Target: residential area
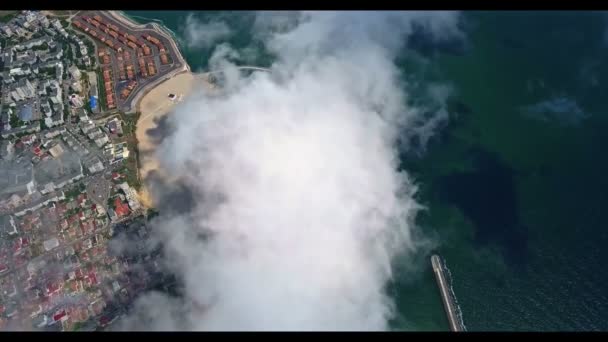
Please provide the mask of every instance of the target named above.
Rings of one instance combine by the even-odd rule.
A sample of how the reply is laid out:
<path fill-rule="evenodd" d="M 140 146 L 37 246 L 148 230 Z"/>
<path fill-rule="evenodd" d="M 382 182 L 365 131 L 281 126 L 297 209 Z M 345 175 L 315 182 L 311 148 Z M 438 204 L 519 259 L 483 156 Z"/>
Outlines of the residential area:
<path fill-rule="evenodd" d="M 117 108 L 127 112 L 134 108 L 133 101 L 137 92 L 167 76 L 170 72 L 174 72 L 183 66 L 176 57 L 176 49 L 169 39 L 153 29 L 137 28 L 118 20 L 102 11 L 90 11 L 80 13 L 72 19 L 72 27 L 79 32 L 83 33 L 95 42 L 95 52 L 100 63 L 103 83 L 99 88 L 101 103 L 109 110 Z"/>
<path fill-rule="evenodd" d="M 67 18 L 55 18 L 36 11 L 21 11 L 6 22 L 0 22 L 0 175 L 0 247 L 0 328 L 52 330 L 94 330 L 106 327 L 123 313 L 138 293 L 163 277 L 147 275 L 160 273 L 160 266 L 151 255 L 159 252 L 146 249 L 135 257 L 111 247 L 117 235 L 128 235 L 135 245 L 148 244 L 149 233 L 145 224 L 148 213 L 138 200 L 137 150 L 134 134 L 137 115 L 120 112 L 107 103 L 103 107 L 97 100 L 102 88 L 97 86 L 102 69 L 97 56 L 101 51 L 89 37 L 75 31 Z M 101 97 L 107 102 L 111 90 Z"/>

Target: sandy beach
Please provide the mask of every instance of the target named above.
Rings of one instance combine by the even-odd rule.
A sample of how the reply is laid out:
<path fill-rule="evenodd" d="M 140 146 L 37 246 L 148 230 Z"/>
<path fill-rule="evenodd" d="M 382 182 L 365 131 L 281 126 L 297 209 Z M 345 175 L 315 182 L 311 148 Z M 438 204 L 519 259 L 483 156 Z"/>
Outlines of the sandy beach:
<path fill-rule="evenodd" d="M 158 161 L 151 154 L 156 146 L 153 141 L 147 133 L 148 130 L 156 128 L 159 119 L 171 112 L 174 107 L 185 99 L 191 92 L 195 85 L 196 78 L 194 74 L 190 72 L 183 72 L 159 84 L 143 96 L 138 106 L 141 115 L 137 123 L 136 136 L 138 141 L 139 157 L 139 167 L 140 177 L 144 183 L 140 195 L 140 199 L 145 206 L 150 207 L 154 207 L 153 202 L 149 193 L 146 188 L 145 180 L 148 173 L 153 170 L 159 171 L 162 176 Z M 177 97 L 172 101 L 169 97 L 169 94 L 173 94 Z"/>
<path fill-rule="evenodd" d="M 137 106 L 137 110 L 141 113 L 137 123 L 136 136 L 138 141 L 139 159 L 139 174 L 143 184 L 139 194 L 140 200 L 146 207 L 150 208 L 155 206 L 151 195 L 147 188 L 146 177 L 150 171 L 156 171 L 160 177 L 165 178 L 165 174 L 159 167 L 158 161 L 152 153 L 157 146 L 147 133 L 150 129 L 154 129 L 161 118 L 172 112 L 176 105 L 185 100 L 197 87 L 206 89 L 209 95 L 214 93 L 218 90 L 209 82 L 209 77 L 213 72 L 199 74 L 195 74 L 189 71 L 184 71 L 157 85 L 148 92 L 143 95 Z M 238 69 L 251 69 L 267 71 L 267 69 L 245 66 Z M 169 98 L 169 94 L 173 94 L 177 97 L 173 100 Z"/>

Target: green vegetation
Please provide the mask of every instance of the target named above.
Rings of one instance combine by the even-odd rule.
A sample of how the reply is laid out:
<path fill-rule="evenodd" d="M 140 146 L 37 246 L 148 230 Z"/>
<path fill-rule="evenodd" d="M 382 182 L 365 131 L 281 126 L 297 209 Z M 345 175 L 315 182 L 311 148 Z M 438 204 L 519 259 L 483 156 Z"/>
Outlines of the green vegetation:
<path fill-rule="evenodd" d="M 53 15 L 58 17 L 63 16 L 68 16 L 72 14 L 72 11 L 58 10 L 53 10 L 55 11 L 51 11 Z"/>
<path fill-rule="evenodd" d="M 89 56 L 94 56 L 93 55 L 95 52 L 95 45 L 87 38 L 83 38 L 82 40 L 87 48 Z M 93 61 L 96 59 L 93 57 L 92 60 Z"/>
<path fill-rule="evenodd" d="M 69 47 L 65 50 L 66 57 L 68 61 L 72 61 L 74 59 L 74 55 L 71 46 L 71 44 L 65 44 Z"/>
<path fill-rule="evenodd" d="M 72 328 L 73 331 L 78 331 L 81 327 L 82 329 L 83 323 L 84 322 L 78 322 L 74 323 L 74 324 Z"/>
<path fill-rule="evenodd" d="M 128 158 L 123 160 L 123 167 L 118 171 L 124 176 L 126 181 L 130 186 L 139 191 L 141 187 L 139 180 L 136 166 L 135 162 L 135 158 L 131 152 Z"/>
<path fill-rule="evenodd" d="M 42 130 L 46 130 L 48 128 L 45 123 L 45 120 L 43 119 L 41 120 L 39 120 L 40 125 L 40 129 Z"/>
<path fill-rule="evenodd" d="M 155 217 L 159 216 L 159 211 L 153 208 L 151 208 L 147 210 L 147 215 L 148 221 L 154 218 Z"/>
<path fill-rule="evenodd" d="M 11 115 L 9 123 L 12 128 L 21 127 L 21 126 L 25 125 L 25 122 L 19 119 L 20 118 L 16 115 L 14 114 L 12 115 Z"/>
<path fill-rule="evenodd" d="M 103 83 L 103 79 L 102 75 L 101 68 L 97 67 L 98 91 L 98 96 L 99 96 L 98 101 L 98 105 L 99 107 L 102 112 L 106 105 L 106 96 L 105 87 Z"/>
<path fill-rule="evenodd" d="M 10 20 L 14 18 L 18 15 L 18 11 L 0 11 L 0 22 L 2 23 L 6 23 L 10 21 Z"/>
<path fill-rule="evenodd" d="M 63 118 L 64 122 L 68 122 L 67 121 L 69 117 L 69 111 L 67 106 L 64 107 L 64 111 Z"/>
<path fill-rule="evenodd" d="M 44 249 L 42 245 L 43 244 L 38 243 L 36 244 L 34 244 L 31 246 L 32 258 L 34 258 L 44 253 Z"/>
<path fill-rule="evenodd" d="M 41 45 L 37 46 L 33 46 L 32 49 L 33 50 L 35 51 L 48 50 L 49 48 L 48 44 L 46 42 Z"/>
<path fill-rule="evenodd" d="M 78 45 L 75 45 L 76 48 L 74 52 L 75 58 L 79 59 L 84 56 L 82 54 L 82 52 L 81 54 L 79 47 L 78 49 Z M 84 69 L 84 67 L 81 68 L 79 65 L 79 69 Z"/>
<path fill-rule="evenodd" d="M 25 75 L 16 75 L 12 77 L 14 78 L 16 82 L 20 81 L 20 80 L 28 77 Z"/>
<path fill-rule="evenodd" d="M 75 198 L 81 193 L 80 189 L 78 187 L 74 187 L 69 190 L 65 192 L 66 199 L 67 198 L 73 199 Z"/>
<path fill-rule="evenodd" d="M 84 101 L 84 108 L 87 112 L 88 113 L 92 113 L 92 109 L 90 105 L 90 101 L 88 100 L 86 101 Z"/>
<path fill-rule="evenodd" d="M 70 209 L 65 212 L 64 217 L 70 217 L 76 214 L 80 211 L 80 208 L 73 208 L 75 209 Z"/>
<path fill-rule="evenodd" d="M 125 134 L 134 133 L 136 130 L 137 122 L 142 113 L 138 112 L 134 113 L 136 114 L 130 114 L 120 113 L 120 116 L 122 120 L 123 124 L 123 131 Z"/>
<path fill-rule="evenodd" d="M 114 210 L 115 208 L 114 202 L 114 198 L 113 197 L 109 197 L 111 198 L 108 198 L 107 203 L 108 207 Z"/>
<path fill-rule="evenodd" d="M 39 75 L 43 76 L 45 75 L 53 79 L 56 73 L 56 67 L 46 67 L 48 68 L 40 69 L 39 71 Z M 49 87 L 46 88 L 49 89 Z M 47 91 L 51 92 L 48 90 L 47 90 Z"/>
<path fill-rule="evenodd" d="M 137 139 L 134 133 L 136 129 L 137 121 L 141 113 L 137 112 L 136 114 L 130 115 L 123 113 L 119 113 L 123 124 L 123 130 L 126 139 L 125 141 L 130 152 L 129 157 L 122 162 L 124 166 L 119 172 L 125 175 L 126 181 L 130 186 L 139 191 L 141 188 L 141 183 L 139 178 L 138 169 L 139 159 L 137 144 Z"/>

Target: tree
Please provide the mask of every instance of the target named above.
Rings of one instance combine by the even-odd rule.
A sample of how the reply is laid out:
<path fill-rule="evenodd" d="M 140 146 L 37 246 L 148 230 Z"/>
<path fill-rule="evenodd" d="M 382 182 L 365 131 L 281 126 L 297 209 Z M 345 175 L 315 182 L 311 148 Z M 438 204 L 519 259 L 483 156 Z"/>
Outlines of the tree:
<path fill-rule="evenodd" d="M 47 43 L 45 41 L 42 45 L 38 46 L 31 47 L 33 48 L 31 49 L 35 51 L 40 50 L 47 50 L 49 47 Z"/>
<path fill-rule="evenodd" d="M 7 23 L 12 19 L 18 15 L 18 11 L 2 11 L 5 12 L 11 12 L 1 15 L 0 16 L 0 22 L 5 23 Z"/>
<path fill-rule="evenodd" d="M 11 115 L 9 123 L 10 123 L 11 127 L 15 128 L 16 127 L 20 127 L 24 125 L 24 122 L 20 120 L 18 116 L 14 114 L 12 115 Z"/>

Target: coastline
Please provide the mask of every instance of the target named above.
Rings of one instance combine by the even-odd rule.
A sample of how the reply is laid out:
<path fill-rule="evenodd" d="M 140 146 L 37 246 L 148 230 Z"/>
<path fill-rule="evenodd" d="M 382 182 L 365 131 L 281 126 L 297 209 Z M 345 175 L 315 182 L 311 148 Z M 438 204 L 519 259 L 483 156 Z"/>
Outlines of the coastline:
<path fill-rule="evenodd" d="M 170 112 L 181 101 L 173 101 L 167 97 L 169 93 L 177 95 L 180 100 L 188 96 L 194 86 L 195 80 L 200 79 L 193 74 L 178 45 L 175 36 L 161 25 L 155 22 L 144 24 L 136 22 L 120 11 L 107 11 L 106 14 L 124 25 L 134 30 L 148 30 L 152 29 L 169 41 L 172 49 L 176 55 L 176 64 L 182 66 L 164 76 L 147 85 L 136 93 L 131 102 L 132 106 L 127 113 L 141 112 L 137 122 L 135 134 L 137 141 L 137 169 L 138 177 L 141 183 L 141 188 L 138 194 L 141 203 L 147 208 L 153 208 L 154 204 L 146 178 L 149 172 L 154 171 L 162 173 L 159 169 L 159 162 L 154 156 L 154 151 L 157 146 L 148 132 L 156 128 L 159 121 Z"/>
<path fill-rule="evenodd" d="M 172 51 L 175 51 L 175 57 L 176 61 L 174 63 L 180 66 L 163 77 L 151 83 L 146 85 L 138 91 L 130 102 L 132 106 L 124 112 L 132 114 L 139 110 L 139 104 L 145 95 L 162 83 L 182 73 L 190 73 L 191 70 L 189 65 L 183 56 L 173 35 L 167 33 L 167 30 L 164 30 L 162 26 L 156 23 L 142 24 L 137 23 L 132 20 L 119 11 L 109 11 L 104 12 L 113 19 L 130 28 L 135 31 L 138 30 L 153 30 L 157 33 L 165 38 L 170 43 Z"/>
<path fill-rule="evenodd" d="M 130 26 L 136 29 L 149 29 L 149 26 L 163 36 L 171 43 L 172 47 L 176 52 L 178 61 L 186 67 L 188 71 L 191 71 L 190 67 L 183 56 L 181 51 L 177 42 L 177 37 L 168 29 L 161 25 L 157 23 L 153 22 L 146 24 L 141 24 L 136 22 L 130 18 L 121 11 L 107 11 L 108 15 L 112 16 L 115 19 L 126 25 Z"/>
<path fill-rule="evenodd" d="M 205 72 L 193 73 L 180 50 L 177 37 L 168 29 L 158 23 L 154 22 L 144 24 L 136 22 L 121 11 L 106 11 L 107 15 L 134 30 L 148 30 L 152 29 L 169 41 L 176 55 L 176 62 L 180 67 L 139 90 L 131 101 L 132 106 L 127 113 L 139 112 L 135 133 L 137 141 L 137 173 L 142 186 L 139 192 L 140 202 L 147 208 L 154 208 L 154 201 L 149 188 L 150 184 L 146 184 L 146 179 L 149 173 L 154 171 L 161 177 L 166 178 L 166 174 L 160 169 L 160 165 L 153 152 L 157 146 L 154 138 L 150 136 L 149 131 L 156 129 L 160 120 L 173 111 L 178 104 L 188 97 L 198 84 L 211 90 L 215 88 L 208 82 L 208 76 L 223 71 L 219 70 Z M 252 70 L 270 72 L 270 69 L 253 66 L 238 66 L 238 70 Z M 168 94 L 177 95 L 175 100 L 169 99 Z"/>
<path fill-rule="evenodd" d="M 154 153 L 157 146 L 156 138 L 149 134 L 150 131 L 158 128 L 158 124 L 161 120 L 172 112 L 174 108 L 190 95 L 200 80 L 195 74 L 186 71 L 181 73 L 163 81 L 155 87 L 149 90 L 141 99 L 138 104 L 138 111 L 141 113 L 138 119 L 135 132 L 138 143 L 138 177 L 142 184 L 139 194 L 140 200 L 145 207 L 150 208 L 154 207 L 154 201 L 150 193 L 149 184 L 146 184 L 147 175 L 151 172 L 156 172 L 161 178 L 166 176 L 162 169 Z M 177 97 L 175 100 L 170 99 L 168 94 L 173 94 Z"/>

